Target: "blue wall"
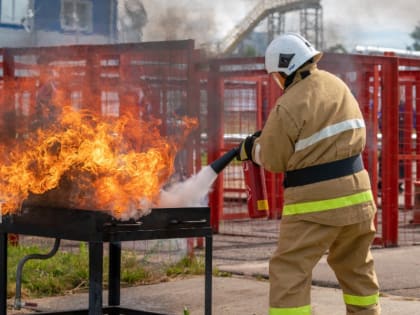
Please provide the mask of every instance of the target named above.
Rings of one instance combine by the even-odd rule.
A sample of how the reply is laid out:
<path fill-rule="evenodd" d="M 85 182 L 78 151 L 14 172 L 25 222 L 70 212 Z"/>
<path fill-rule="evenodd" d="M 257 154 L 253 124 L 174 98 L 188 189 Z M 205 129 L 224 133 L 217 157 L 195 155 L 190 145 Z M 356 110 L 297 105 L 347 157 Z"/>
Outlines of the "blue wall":
<path fill-rule="evenodd" d="M 61 0 L 35 0 L 34 8 L 35 16 L 35 24 L 34 26 L 35 30 L 56 31 L 56 32 L 75 33 L 75 31 L 66 31 L 62 29 L 60 21 L 61 4 Z M 116 20 L 117 14 L 116 1 L 110 0 L 91 0 L 92 4 L 92 33 L 103 35 L 110 35 L 111 23 L 113 23 L 113 29 L 116 30 Z M 114 16 L 111 20 L 111 13 L 112 11 Z M 81 33 L 87 33 L 86 31 Z"/>

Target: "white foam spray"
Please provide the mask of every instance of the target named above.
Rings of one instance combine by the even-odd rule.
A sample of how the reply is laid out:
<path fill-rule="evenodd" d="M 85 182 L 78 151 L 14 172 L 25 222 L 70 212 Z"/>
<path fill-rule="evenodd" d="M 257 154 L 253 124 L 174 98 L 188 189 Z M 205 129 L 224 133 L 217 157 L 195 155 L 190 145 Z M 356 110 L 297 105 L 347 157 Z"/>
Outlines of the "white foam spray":
<path fill-rule="evenodd" d="M 210 166 L 205 166 L 196 174 L 182 182 L 175 183 L 161 191 L 159 203 L 155 208 L 200 207 L 203 206 L 208 206 L 208 193 L 211 192 L 212 186 L 218 175 Z"/>

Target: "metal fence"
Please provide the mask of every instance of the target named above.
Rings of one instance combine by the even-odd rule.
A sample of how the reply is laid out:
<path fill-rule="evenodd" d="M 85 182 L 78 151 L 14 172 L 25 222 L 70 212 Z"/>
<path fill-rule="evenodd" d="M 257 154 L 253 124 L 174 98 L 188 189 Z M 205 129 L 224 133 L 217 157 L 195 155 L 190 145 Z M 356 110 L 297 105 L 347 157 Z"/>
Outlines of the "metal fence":
<path fill-rule="evenodd" d="M 416 171 L 418 167 L 420 144 L 417 139 L 419 119 L 416 109 L 419 104 L 419 84 L 420 60 L 390 56 L 374 56 L 326 53 L 320 63 L 319 68 L 331 71 L 347 83 L 359 103 L 367 125 L 367 145 L 363 155 L 365 165 L 370 175 L 374 197 L 378 206 L 378 214 L 376 218 L 377 234 L 375 243 L 381 246 L 393 246 L 419 243 L 417 225 L 420 221 L 419 202 L 420 185 Z M 238 145 L 241 139 L 261 128 L 279 93 L 264 71 L 264 58 L 211 60 L 208 74 L 209 116 L 215 129 L 212 138 L 218 140 L 208 144 L 209 157 L 215 158 L 233 146 Z M 255 233 L 255 226 L 261 227 L 261 221 L 280 218 L 282 205 L 282 175 L 266 173 L 270 209 L 268 219 L 251 220 L 246 212 L 245 188 L 239 184 L 243 182 L 243 176 L 238 165 L 233 164 L 227 168 L 211 196 L 215 230 L 221 233 L 234 234 Z"/>
<path fill-rule="evenodd" d="M 106 116 L 115 116 L 134 111 L 160 118 L 162 134 L 177 134 L 177 116 L 199 117 L 199 128 L 190 135 L 176 158 L 176 181 L 185 178 L 199 171 L 202 166 L 218 158 L 221 154 L 238 145 L 244 137 L 261 129 L 280 92 L 264 71 L 264 58 L 204 59 L 194 47 L 194 41 L 170 41 L 136 44 L 5 49 L 0 50 L 1 71 L 0 76 L 0 141 L 5 149 L 30 131 L 40 98 L 49 96 L 51 89 L 59 89 L 58 98 L 78 109 L 90 108 Z M 318 66 L 336 74 L 346 82 L 358 100 L 367 124 L 367 146 L 362 156 L 371 178 L 373 191 L 378 207 L 376 244 L 383 246 L 392 246 L 419 243 L 417 226 L 420 222 L 420 175 L 417 171 L 420 161 L 419 112 L 420 59 L 391 56 L 375 56 L 326 53 Z M 247 195 L 241 164 L 235 160 L 218 177 L 209 198 L 212 215 L 212 225 L 215 232 L 233 234 L 260 233 L 265 222 L 273 229 L 273 221 L 280 220 L 283 201 L 282 174 L 265 173 L 270 211 L 266 219 L 250 219 L 246 204 Z"/>
<path fill-rule="evenodd" d="M 194 42 L 190 40 L 133 44 L 74 46 L 0 49 L 0 140 L 1 146 L 0 155 L 5 154 L 37 128 L 54 124 L 54 106 L 66 105 L 80 111 L 87 109 L 107 119 L 127 114 L 140 116 L 146 122 L 150 116 L 158 125 L 162 135 L 183 138 L 183 130 L 179 125 L 179 121 L 183 116 L 192 117 L 199 117 L 199 81 L 195 67 L 200 56 L 199 52 L 194 49 Z M 180 145 L 181 149 L 175 159 L 174 181 L 190 176 L 201 167 L 200 148 L 200 132 L 197 128 Z M 20 242 L 25 243 L 44 244 L 38 239 L 21 237 Z M 151 242 L 142 242 L 146 250 Z M 160 249 L 166 245 L 158 243 Z M 11 236 L 12 241 L 16 242 L 15 236 Z M 134 135 L 137 139 L 143 135 Z M 126 246 L 139 247 L 135 244 Z"/>

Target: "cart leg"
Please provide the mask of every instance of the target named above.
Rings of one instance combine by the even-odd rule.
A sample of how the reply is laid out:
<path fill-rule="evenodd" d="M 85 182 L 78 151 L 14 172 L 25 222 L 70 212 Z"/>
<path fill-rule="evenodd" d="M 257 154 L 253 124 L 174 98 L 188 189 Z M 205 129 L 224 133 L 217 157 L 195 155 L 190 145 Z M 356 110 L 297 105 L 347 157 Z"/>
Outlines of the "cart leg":
<path fill-rule="evenodd" d="M 99 242 L 89 242 L 89 311 L 88 315 L 102 315 L 102 289 L 103 257 L 103 243 Z"/>
<path fill-rule="evenodd" d="M 0 268 L 0 314 L 2 315 L 6 315 L 7 313 L 7 255 L 8 237 L 7 233 L 0 233 Z"/>
<path fill-rule="evenodd" d="M 120 306 L 120 288 L 121 266 L 121 242 L 109 242 L 109 280 L 108 303 L 109 306 Z"/>
<path fill-rule="evenodd" d="M 205 248 L 205 315 L 211 315 L 212 309 L 212 236 L 206 236 L 205 239 L 206 239 Z"/>

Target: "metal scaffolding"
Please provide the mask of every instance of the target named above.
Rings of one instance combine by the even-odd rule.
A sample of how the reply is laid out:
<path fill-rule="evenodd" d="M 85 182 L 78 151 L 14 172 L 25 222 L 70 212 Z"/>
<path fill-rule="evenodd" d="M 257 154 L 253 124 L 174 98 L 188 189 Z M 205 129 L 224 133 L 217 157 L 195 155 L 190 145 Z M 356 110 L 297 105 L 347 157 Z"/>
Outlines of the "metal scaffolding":
<path fill-rule="evenodd" d="M 322 24 L 323 18 L 323 13 L 321 5 L 315 6 L 303 6 L 299 13 L 300 13 L 300 31 L 302 35 L 306 38 L 319 50 L 323 50 L 323 22 Z"/>
<path fill-rule="evenodd" d="M 317 49 L 323 49 L 323 15 L 322 11 L 321 0 L 260 0 L 256 6 L 217 44 L 216 50 L 219 55 L 229 55 L 233 53 L 241 41 L 255 29 L 263 20 L 267 19 L 267 34 L 268 42 L 277 35 L 284 33 L 286 24 L 286 13 L 295 12 L 299 12 L 300 31 L 302 35 L 312 42 Z"/>

